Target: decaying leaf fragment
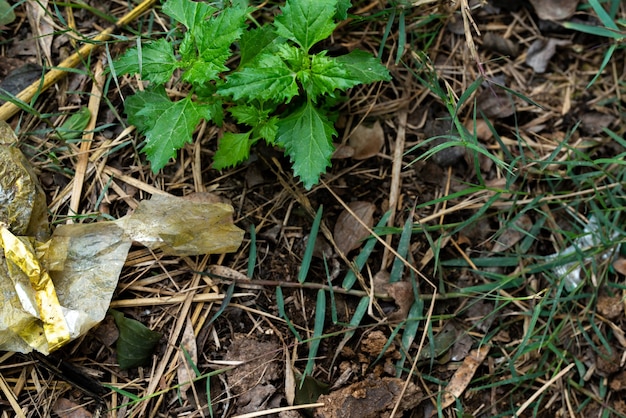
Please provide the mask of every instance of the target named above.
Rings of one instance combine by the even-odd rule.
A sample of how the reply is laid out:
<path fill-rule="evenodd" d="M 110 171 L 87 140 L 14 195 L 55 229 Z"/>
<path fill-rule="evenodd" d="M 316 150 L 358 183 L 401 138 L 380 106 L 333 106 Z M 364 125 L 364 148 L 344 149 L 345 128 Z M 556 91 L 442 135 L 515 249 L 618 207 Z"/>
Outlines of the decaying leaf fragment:
<path fill-rule="evenodd" d="M 539 18 L 543 20 L 562 20 L 570 17 L 575 13 L 579 0 L 529 0 L 535 10 Z"/>
<path fill-rule="evenodd" d="M 314 417 L 319 418 L 386 418 L 391 416 L 391 411 L 399 400 L 398 416 L 401 416 L 403 412 L 415 407 L 422 401 L 422 391 L 410 381 L 400 401 L 398 398 L 402 395 L 402 389 L 404 385 L 404 380 L 388 377 L 378 377 L 370 376 L 363 380 L 333 392 L 328 395 L 322 395 L 317 401 L 324 403 L 323 407 L 316 409 Z"/>
<path fill-rule="evenodd" d="M 441 408 L 442 410 L 453 404 L 456 399 L 460 397 L 467 387 L 478 368 L 485 359 L 490 350 L 490 345 L 484 345 L 479 348 L 471 351 L 469 355 L 464 360 L 461 366 L 453 375 L 444 392 Z"/>
<path fill-rule="evenodd" d="M 363 239 L 365 239 L 369 234 L 368 230 L 348 211 L 344 210 L 339 216 L 335 225 L 333 236 L 339 250 L 346 254 L 360 246 Z M 371 228 L 373 225 L 373 216 L 375 209 L 375 205 L 369 202 L 356 201 L 349 204 L 350 210 L 365 224 Z"/>
<path fill-rule="evenodd" d="M 377 121 L 370 127 L 362 124 L 356 127 L 351 134 L 348 145 L 354 149 L 353 158 L 359 160 L 370 158 L 378 154 L 379 153 L 384 143 L 384 131 L 379 121 Z"/>
<path fill-rule="evenodd" d="M 556 47 L 566 45 L 570 43 L 570 40 L 549 38 L 544 40 L 538 39 L 532 43 L 528 50 L 525 62 L 529 66 L 536 72 L 540 74 L 546 72 L 550 60 L 556 52 Z"/>

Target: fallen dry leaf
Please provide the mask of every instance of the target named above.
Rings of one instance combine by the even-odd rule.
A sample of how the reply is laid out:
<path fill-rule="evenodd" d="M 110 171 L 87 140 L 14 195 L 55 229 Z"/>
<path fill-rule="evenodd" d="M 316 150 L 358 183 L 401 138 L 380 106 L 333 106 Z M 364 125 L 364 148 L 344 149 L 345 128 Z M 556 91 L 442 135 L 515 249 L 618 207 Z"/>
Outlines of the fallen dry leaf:
<path fill-rule="evenodd" d="M 362 242 L 369 234 L 368 230 L 349 212 L 345 209 L 339 216 L 335 225 L 333 236 L 337 246 L 340 251 L 346 254 L 360 246 Z M 369 227 L 373 227 L 373 216 L 375 209 L 375 205 L 369 202 L 355 201 L 348 205 L 351 211 Z"/>
<path fill-rule="evenodd" d="M 514 223 L 514 225 L 508 228 L 497 238 L 492 250 L 495 253 L 504 251 L 510 248 L 522 239 L 525 235 L 523 231 L 529 231 L 534 224 L 528 215 L 521 215 Z"/>
<path fill-rule="evenodd" d="M 515 111 L 513 99 L 505 90 L 495 88 L 486 88 L 477 96 L 477 101 L 479 109 L 487 118 L 505 118 L 513 115 Z"/>
<path fill-rule="evenodd" d="M 539 18 L 543 20 L 563 20 L 569 18 L 575 13 L 579 0 L 530 0 L 530 2 L 534 8 Z"/>
<path fill-rule="evenodd" d="M 612 320 L 618 317 L 624 311 L 624 307 L 622 297 L 618 295 L 616 296 L 600 295 L 596 305 L 599 313 L 608 319 Z"/>
<path fill-rule="evenodd" d="M 53 411 L 61 418 L 92 418 L 92 413 L 85 409 L 81 406 L 66 398 L 60 398 L 55 401 L 53 408 Z"/>
<path fill-rule="evenodd" d="M 588 113 L 584 113 L 581 117 L 581 128 L 586 132 L 590 134 L 597 134 L 602 133 L 603 129 L 608 127 L 616 120 L 615 116 L 598 112 L 590 112 Z"/>
<path fill-rule="evenodd" d="M 49 63 L 53 63 L 51 53 L 54 29 L 52 20 L 47 12 L 48 2 L 47 0 L 38 0 L 36 1 L 28 1 L 26 4 L 26 8 L 28 19 L 35 37 L 38 41 L 38 45 L 41 51 Z"/>
<path fill-rule="evenodd" d="M 444 409 L 453 404 L 460 397 L 467 387 L 475 373 L 486 357 L 490 350 L 490 345 L 483 345 L 478 349 L 472 350 L 468 356 L 464 360 L 462 364 L 452 377 L 445 390 L 443 397 L 442 404 L 440 408 Z"/>
<path fill-rule="evenodd" d="M 487 49 L 501 54 L 509 57 L 513 58 L 517 57 L 519 50 L 518 45 L 509 39 L 504 38 L 496 33 L 491 32 L 487 32 L 483 37 L 483 47 Z"/>
<path fill-rule="evenodd" d="M 320 397 L 317 401 L 325 404 L 316 410 L 314 416 L 318 418 L 388 418 L 398 400 L 405 382 L 400 379 L 387 377 L 379 378 L 369 375 L 366 379 Z M 400 401 L 396 416 L 402 416 L 402 413 L 417 406 L 422 401 L 422 391 L 410 381 Z"/>
<path fill-rule="evenodd" d="M 379 121 L 377 121 L 370 127 L 366 126 L 363 124 L 358 125 L 352 132 L 348 141 L 348 145 L 354 149 L 354 153 L 352 158 L 359 160 L 370 158 L 376 156 L 380 151 L 384 143 L 384 131 Z"/>
<path fill-rule="evenodd" d="M 398 309 L 393 312 L 388 316 L 388 320 L 392 322 L 406 319 L 410 309 L 415 299 L 412 283 L 402 281 L 400 282 L 389 283 L 386 289 L 388 294 L 393 298 Z"/>
<path fill-rule="evenodd" d="M 619 274 L 626 275 L 626 259 L 622 258 L 618 258 L 620 259 L 616 259 L 613 263 L 613 267 Z"/>
<path fill-rule="evenodd" d="M 529 66 L 537 73 L 541 74 L 545 72 L 548 66 L 550 60 L 556 52 L 556 47 L 569 44 L 569 40 L 550 38 L 544 40 L 538 39 L 532 43 L 528 50 L 525 62 Z"/>

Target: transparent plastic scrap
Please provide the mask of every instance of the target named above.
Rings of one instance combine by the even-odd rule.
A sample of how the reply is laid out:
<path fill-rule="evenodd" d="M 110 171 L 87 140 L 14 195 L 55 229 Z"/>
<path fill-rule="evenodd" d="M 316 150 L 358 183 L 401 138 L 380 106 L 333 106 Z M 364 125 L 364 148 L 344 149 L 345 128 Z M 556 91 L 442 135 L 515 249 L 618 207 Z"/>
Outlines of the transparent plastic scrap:
<path fill-rule="evenodd" d="M 118 220 L 88 224 L 60 225 L 49 235 L 45 197 L 27 160 L 15 145 L 15 135 L 6 123 L 0 122 L 0 350 L 26 352 L 34 350 L 47 354 L 85 333 L 104 318 L 132 242 L 139 242 L 155 250 L 174 255 L 216 254 L 236 251 L 242 242 L 244 231 L 235 226 L 232 218 L 233 208 L 226 204 L 197 202 L 176 197 L 154 196 L 152 200 L 142 201 L 134 213 Z"/>

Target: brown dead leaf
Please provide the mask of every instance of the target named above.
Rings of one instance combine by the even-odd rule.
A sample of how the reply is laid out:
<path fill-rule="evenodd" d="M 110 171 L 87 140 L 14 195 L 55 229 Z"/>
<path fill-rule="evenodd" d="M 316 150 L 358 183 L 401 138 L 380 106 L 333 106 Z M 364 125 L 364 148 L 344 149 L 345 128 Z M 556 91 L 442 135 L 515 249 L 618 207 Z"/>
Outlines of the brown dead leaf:
<path fill-rule="evenodd" d="M 61 418 L 91 418 L 93 414 L 81 406 L 66 398 L 60 398 L 55 401 L 53 408 L 53 411 Z"/>
<path fill-rule="evenodd" d="M 620 372 L 612 378 L 609 385 L 612 390 L 617 391 L 621 391 L 626 390 L 626 370 L 623 370 Z"/>
<path fill-rule="evenodd" d="M 388 338 L 382 331 L 378 330 L 374 330 L 368 334 L 362 341 L 360 347 L 361 351 L 375 357 L 379 356 L 388 340 Z M 391 352 L 395 351 L 395 346 L 391 343 L 387 348 L 384 354 L 386 355 L 391 353 Z"/>
<path fill-rule="evenodd" d="M 332 159 L 345 159 L 350 158 L 354 156 L 355 152 L 354 148 L 348 145 L 344 145 L 340 144 L 335 146 L 335 151 L 333 152 Z"/>
<path fill-rule="evenodd" d="M 613 267 L 619 274 L 626 275 L 626 259 L 622 258 L 617 258 L 613 263 Z"/>
<path fill-rule="evenodd" d="M 198 361 L 197 346 L 192 321 L 187 317 L 181 340 L 181 347 L 187 352 L 188 356 L 183 353 L 179 357 L 180 361 L 177 368 L 177 378 L 180 385 L 180 395 L 183 400 L 187 400 L 187 391 L 191 386 L 191 382 L 195 376 L 193 369 L 194 365 L 197 365 Z M 188 357 L 192 360 L 193 364 L 189 363 Z"/>
<path fill-rule="evenodd" d="M 530 2 L 534 8 L 539 18 L 543 20 L 563 20 L 569 18 L 575 13 L 579 0 L 530 0 Z"/>
<path fill-rule="evenodd" d="M 31 0 L 26 3 L 27 16 L 33 32 L 35 34 L 34 38 L 38 40 L 38 45 L 42 54 L 46 59 L 48 63 L 52 63 L 51 53 L 51 49 L 53 38 L 54 29 L 52 20 L 47 12 L 48 2 L 47 0 L 41 0 L 33 1 Z"/>
<path fill-rule="evenodd" d="M 581 127 L 586 133 L 593 134 L 598 134 L 602 132 L 604 128 L 608 128 L 616 119 L 613 115 L 606 114 L 598 112 L 589 112 L 583 114 L 581 118 Z"/>
<path fill-rule="evenodd" d="M 514 223 L 514 225 L 508 228 L 497 238 L 492 250 L 495 253 L 505 251 L 513 246 L 522 239 L 525 235 L 523 231 L 529 231 L 534 224 L 528 215 L 521 215 Z"/>
<path fill-rule="evenodd" d="M 314 417 L 319 418 L 388 418 L 399 399 L 405 382 L 399 378 L 384 377 L 380 378 L 369 376 L 364 380 L 322 396 L 317 400 L 325 405 L 315 410 Z M 416 407 L 422 400 L 423 393 L 413 382 L 409 383 L 400 401 L 396 416 L 402 416 L 403 412 Z"/>
<path fill-rule="evenodd" d="M 400 282 L 389 283 L 386 290 L 389 295 L 393 298 L 395 303 L 398 308 L 397 310 L 393 312 L 388 316 L 388 320 L 392 322 L 403 320 L 407 318 L 410 308 L 415 300 L 412 283 L 402 281 Z"/>
<path fill-rule="evenodd" d="M 616 318 L 623 313 L 624 307 L 621 296 L 615 296 L 601 295 L 598 297 L 597 306 L 598 312 L 607 318 L 611 320 Z"/>
<path fill-rule="evenodd" d="M 363 124 L 358 125 L 351 133 L 348 143 L 354 150 L 353 158 L 359 160 L 370 158 L 376 156 L 380 151 L 384 143 L 384 131 L 378 119 L 371 127 L 366 126 Z"/>
<path fill-rule="evenodd" d="M 486 88 L 478 95 L 477 100 L 478 106 L 481 112 L 488 118 L 507 118 L 515 113 L 513 98 L 503 90 L 494 88 Z"/>
<path fill-rule="evenodd" d="M 358 248 L 362 242 L 369 234 L 368 230 L 362 226 L 360 222 L 345 209 L 339 216 L 335 225 L 333 236 L 339 250 L 347 255 L 351 250 Z M 369 202 L 355 201 L 348 205 L 354 215 L 363 221 L 370 229 L 373 225 L 373 216 L 375 209 L 375 205 Z"/>
<path fill-rule="evenodd" d="M 280 374 L 280 366 L 278 358 L 281 354 L 280 346 L 274 341 L 259 341 L 254 335 L 240 334 L 235 334 L 231 344 L 224 358 L 225 360 L 235 362 L 241 362 L 241 364 L 235 368 L 226 372 L 227 381 L 234 393 L 238 395 L 250 390 L 259 385 L 264 385 L 278 378 Z"/>
<path fill-rule="evenodd" d="M 490 32 L 486 32 L 483 37 L 483 47 L 487 49 L 501 54 L 513 58 L 517 57 L 519 50 L 518 45 L 509 39 L 504 38 L 496 33 Z"/>
<path fill-rule="evenodd" d="M 452 377 L 445 390 L 441 407 L 442 410 L 453 404 L 460 397 L 467 387 L 478 368 L 485 359 L 490 350 L 490 345 L 483 345 L 478 349 L 472 350 L 468 356 L 464 360 L 462 364 Z"/>
<path fill-rule="evenodd" d="M 550 60 L 556 52 L 556 47 L 569 44 L 569 40 L 551 38 L 535 40 L 531 45 L 528 50 L 525 62 L 529 66 L 534 70 L 534 72 L 540 74 L 546 72 Z"/>
<path fill-rule="evenodd" d="M 493 133 L 489 127 L 486 121 L 482 119 L 476 119 L 475 121 L 469 118 L 465 124 L 466 129 L 472 134 L 482 141 L 487 141 L 493 137 Z"/>

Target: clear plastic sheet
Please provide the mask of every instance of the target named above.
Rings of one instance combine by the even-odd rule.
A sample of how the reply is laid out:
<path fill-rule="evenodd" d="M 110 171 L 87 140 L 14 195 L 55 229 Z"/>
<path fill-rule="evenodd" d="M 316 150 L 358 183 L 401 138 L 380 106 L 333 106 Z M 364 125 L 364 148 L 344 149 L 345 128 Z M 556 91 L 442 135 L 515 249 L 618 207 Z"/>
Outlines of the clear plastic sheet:
<path fill-rule="evenodd" d="M 232 219 L 233 207 L 220 203 L 202 203 L 175 197 L 155 196 L 150 200 L 140 202 L 134 213 L 115 221 L 58 226 L 48 240 L 45 198 L 27 161 L 18 149 L 12 145 L 16 138 L 8 126 L 0 123 L 0 247 L 0 350 L 24 352 L 35 350 L 47 354 L 85 333 L 104 318 L 132 242 L 137 242 L 170 255 L 193 255 L 235 252 L 242 242 L 244 231 L 235 226 Z"/>

